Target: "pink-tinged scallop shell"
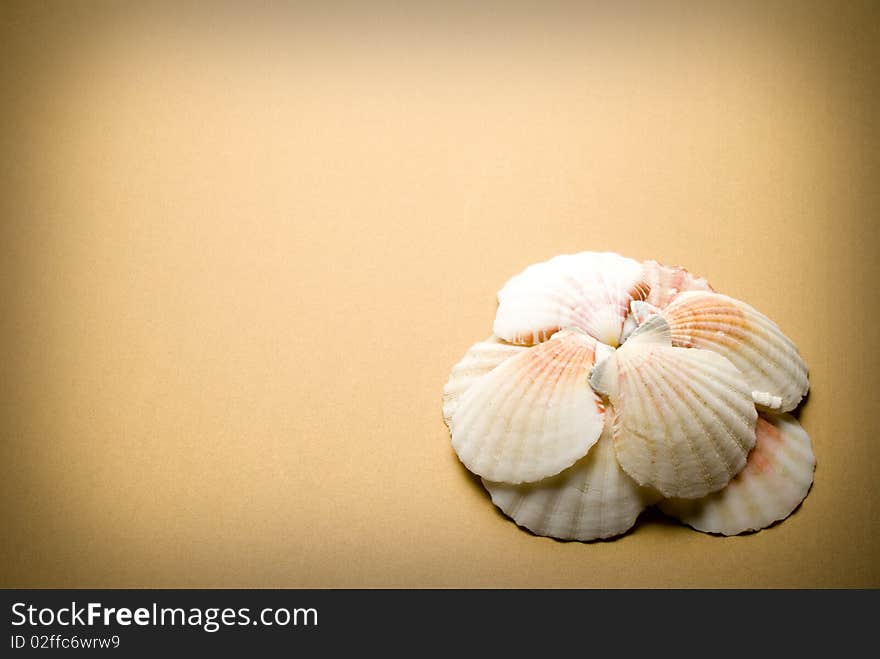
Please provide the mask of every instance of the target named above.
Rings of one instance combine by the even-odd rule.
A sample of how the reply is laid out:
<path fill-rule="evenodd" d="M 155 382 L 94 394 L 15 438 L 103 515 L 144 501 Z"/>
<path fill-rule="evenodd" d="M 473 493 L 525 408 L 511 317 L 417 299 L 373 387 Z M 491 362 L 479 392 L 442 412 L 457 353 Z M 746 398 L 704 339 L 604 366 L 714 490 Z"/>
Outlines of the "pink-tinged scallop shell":
<path fill-rule="evenodd" d="M 727 358 L 743 375 L 757 404 L 784 412 L 795 408 L 809 389 L 807 367 L 791 340 L 786 337 L 775 323 L 746 303 L 714 292 L 686 292 L 676 297 L 661 313 L 670 326 L 673 345 L 710 350 Z"/>
<path fill-rule="evenodd" d="M 449 425 L 453 414 L 458 405 L 461 395 L 477 380 L 511 357 L 528 349 L 527 347 L 510 344 L 493 335 L 485 340 L 471 346 L 462 358 L 453 368 L 449 378 L 443 390 L 443 413 L 445 421 Z"/>
<path fill-rule="evenodd" d="M 761 413 L 756 426 L 757 441 L 749 456 L 746 467 L 723 489 L 704 498 L 693 500 L 671 499 L 661 502 L 660 508 L 666 513 L 701 531 L 731 535 L 762 529 L 789 516 L 805 498 L 812 484 L 815 462 L 809 436 L 795 419 L 787 414 Z"/>
<path fill-rule="evenodd" d="M 525 345 L 539 344 L 561 328 L 578 327 L 600 341 L 612 346 L 618 346 L 631 299 L 645 299 L 649 291 L 643 280 L 643 267 L 638 261 L 610 253 L 583 252 L 578 254 L 557 256 L 548 261 L 531 266 L 509 280 L 498 294 L 499 305 L 494 324 L 494 334 L 510 342 Z"/>
<path fill-rule="evenodd" d="M 603 426 L 604 408 L 601 400 L 588 386 L 588 375 L 595 361 L 596 340 L 581 331 L 572 329 L 558 332 L 549 340 L 512 357 L 479 379 L 463 394 L 451 419 L 452 444 L 459 458 L 470 471 L 490 480 L 514 484 L 537 481 L 556 474 L 570 466 L 586 454 L 599 438 Z"/>
<path fill-rule="evenodd" d="M 640 487 L 619 467 L 614 451 L 610 423 L 606 421 L 605 429 L 597 443 L 586 456 L 558 475 L 535 483 L 519 485 L 491 482 L 483 478 L 483 483 L 491 496 L 493 503 L 518 524 L 538 535 L 571 540 L 587 541 L 620 535 L 630 528 L 645 507 L 656 501 L 656 493 Z"/>
<path fill-rule="evenodd" d="M 622 347 L 595 368 L 590 381 L 594 389 L 609 396 L 614 409 L 614 442 L 617 457 L 623 469 L 641 485 L 654 487 L 667 497 L 697 498 L 722 488 L 746 465 L 746 457 L 755 440 L 756 413 L 749 388 L 736 368 L 724 357 L 706 350 L 672 347 L 669 327 L 660 316 L 654 316 L 636 330 Z"/>
<path fill-rule="evenodd" d="M 696 290 L 711 291 L 712 289 L 708 282 L 703 278 L 695 276 L 682 267 L 664 265 L 652 260 L 643 262 L 644 271 L 643 278 L 650 287 L 650 292 L 645 301 L 655 307 L 664 308 L 677 295 L 682 292 Z"/>

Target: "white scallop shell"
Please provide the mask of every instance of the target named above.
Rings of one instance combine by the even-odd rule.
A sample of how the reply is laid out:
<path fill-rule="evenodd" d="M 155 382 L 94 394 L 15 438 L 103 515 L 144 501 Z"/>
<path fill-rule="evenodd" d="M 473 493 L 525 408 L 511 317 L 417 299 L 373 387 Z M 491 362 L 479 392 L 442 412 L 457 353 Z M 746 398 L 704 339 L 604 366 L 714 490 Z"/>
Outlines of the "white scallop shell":
<path fill-rule="evenodd" d="M 558 332 L 549 340 L 512 357 L 475 382 L 462 396 L 451 420 L 452 444 L 460 459 L 470 471 L 490 480 L 514 484 L 535 481 L 557 474 L 585 455 L 598 439 L 603 427 L 604 407 L 602 401 L 588 386 L 588 377 L 595 360 L 596 340 L 581 331 L 571 329 Z"/>
<path fill-rule="evenodd" d="M 749 386 L 755 401 L 765 407 L 788 412 L 796 407 L 809 388 L 807 367 L 791 340 L 786 337 L 775 323 L 746 303 L 714 292 L 686 292 L 676 297 L 661 313 L 670 326 L 673 344 L 677 346 L 703 348 L 724 356 L 739 369 Z"/>
<path fill-rule="evenodd" d="M 684 268 L 677 266 L 668 266 L 652 260 L 643 263 L 644 271 L 643 278 L 650 287 L 650 291 L 646 299 L 647 302 L 656 307 L 663 308 L 677 295 L 681 292 L 695 290 L 711 291 L 712 289 L 708 282 L 703 278 L 694 276 Z"/>
<path fill-rule="evenodd" d="M 485 340 L 475 344 L 469 348 L 463 357 L 453 368 L 449 378 L 443 390 L 443 415 L 448 426 L 453 414 L 458 405 L 461 396 L 474 382 L 509 358 L 529 348 L 510 344 L 493 335 Z"/>
<path fill-rule="evenodd" d="M 651 316 L 659 314 L 661 312 L 660 308 L 653 305 L 647 302 L 634 300 L 630 303 L 631 312 L 628 317 L 634 320 L 636 326 L 640 325 L 647 321 Z"/>
<path fill-rule="evenodd" d="M 724 489 L 697 500 L 670 499 L 661 503 L 660 508 L 668 514 L 701 531 L 731 535 L 762 529 L 789 516 L 805 498 L 812 484 L 815 462 L 810 439 L 797 420 L 787 414 L 762 413 L 756 426 L 757 438 L 755 446 L 749 455 L 746 467 Z"/>
<path fill-rule="evenodd" d="M 632 527 L 641 511 L 656 500 L 656 493 L 638 486 L 619 466 L 614 451 L 610 423 L 606 421 L 605 428 L 599 440 L 586 456 L 558 475 L 532 484 L 514 485 L 493 482 L 483 479 L 483 484 L 490 493 L 493 503 L 518 524 L 538 535 L 570 540 L 588 541 L 622 534 Z"/>
<path fill-rule="evenodd" d="M 644 299 L 649 290 L 643 281 L 643 266 L 637 261 L 611 253 L 582 252 L 578 254 L 557 256 L 548 261 L 531 266 L 509 280 L 498 294 L 499 305 L 494 324 L 494 333 L 512 343 L 530 345 L 543 341 L 561 328 L 578 327 L 603 343 L 614 346 L 619 345 L 624 321 L 628 313 L 631 299 Z"/>
<path fill-rule="evenodd" d="M 623 469 L 641 485 L 654 487 L 667 497 L 697 498 L 722 488 L 745 466 L 747 454 L 754 444 L 756 413 L 749 388 L 736 368 L 725 358 L 710 351 L 672 347 L 669 328 L 661 316 L 654 316 L 636 330 L 622 347 L 595 368 L 590 381 L 594 389 L 609 396 L 614 409 L 614 442 L 617 457 Z"/>

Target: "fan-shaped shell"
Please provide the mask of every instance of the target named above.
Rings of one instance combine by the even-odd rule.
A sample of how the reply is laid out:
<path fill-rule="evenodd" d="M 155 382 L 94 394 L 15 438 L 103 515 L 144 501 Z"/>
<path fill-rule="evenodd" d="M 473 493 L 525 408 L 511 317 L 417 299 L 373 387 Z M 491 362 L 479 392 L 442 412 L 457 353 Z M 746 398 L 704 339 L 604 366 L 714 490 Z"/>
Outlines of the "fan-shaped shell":
<path fill-rule="evenodd" d="M 632 299 L 644 299 L 648 292 L 648 287 L 643 281 L 643 267 L 638 261 L 610 253 L 586 252 L 572 255 L 563 255 L 529 267 L 508 281 L 498 294 L 499 305 L 494 324 L 494 333 L 509 342 L 526 345 L 532 345 L 543 341 L 561 328 L 578 327 L 603 343 L 614 346 L 619 344 L 623 325 Z"/>
<path fill-rule="evenodd" d="M 656 307 L 663 308 L 677 295 L 681 292 L 696 290 L 711 291 L 712 289 L 708 282 L 703 278 L 695 276 L 682 267 L 676 266 L 668 266 L 652 260 L 643 263 L 644 270 L 643 278 L 650 287 L 650 292 L 645 301 Z"/>
<path fill-rule="evenodd" d="M 596 340 L 577 329 L 559 331 L 549 340 L 510 358 L 478 380 L 463 394 L 451 420 L 452 445 L 462 462 L 473 472 L 490 480 L 514 484 L 535 481 L 557 474 L 585 455 L 598 439 L 602 431 L 604 412 L 602 401 L 588 386 L 588 376 L 595 360 Z"/>
<path fill-rule="evenodd" d="M 509 358 L 529 348 L 510 344 L 493 335 L 488 338 L 471 346 L 460 361 L 453 368 L 449 378 L 443 390 L 443 413 L 445 421 L 449 425 L 453 414 L 458 405 L 461 396 L 474 382 Z"/>
<path fill-rule="evenodd" d="M 786 337 L 775 323 L 746 303 L 714 292 L 686 292 L 676 297 L 661 313 L 670 326 L 673 345 L 706 349 L 726 357 L 743 374 L 756 402 L 767 407 L 775 407 L 780 411 L 788 411 L 796 407 L 809 388 L 806 365 L 791 340 Z"/>
<path fill-rule="evenodd" d="M 755 440 L 756 413 L 749 389 L 737 369 L 725 358 L 710 351 L 672 347 L 669 327 L 660 316 L 654 316 L 636 330 L 624 345 L 595 369 L 590 380 L 595 389 L 608 395 L 614 408 L 614 439 L 616 454 L 623 469 L 641 485 L 651 486 L 667 497 L 696 498 L 722 488 L 745 466 L 747 455 Z"/>
<path fill-rule="evenodd" d="M 805 498 L 812 484 L 815 462 L 809 436 L 795 419 L 787 414 L 762 413 L 757 422 L 755 446 L 749 455 L 746 467 L 724 489 L 697 500 L 668 499 L 660 504 L 661 510 L 700 531 L 732 535 L 764 528 L 790 515 Z"/>
<path fill-rule="evenodd" d="M 638 486 L 619 466 L 614 451 L 610 423 L 606 421 L 605 428 L 599 440 L 586 456 L 558 475 L 532 484 L 512 485 L 482 480 L 491 496 L 493 503 L 518 524 L 539 535 L 562 539 L 586 541 L 615 536 L 626 532 L 635 522 L 642 510 L 656 500 L 656 493 Z"/>

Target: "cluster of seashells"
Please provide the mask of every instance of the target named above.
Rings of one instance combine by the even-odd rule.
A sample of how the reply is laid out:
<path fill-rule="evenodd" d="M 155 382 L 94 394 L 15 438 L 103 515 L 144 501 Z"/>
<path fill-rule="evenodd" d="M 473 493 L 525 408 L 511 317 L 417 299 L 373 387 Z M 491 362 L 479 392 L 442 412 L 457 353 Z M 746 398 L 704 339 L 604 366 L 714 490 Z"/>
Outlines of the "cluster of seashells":
<path fill-rule="evenodd" d="M 652 505 L 700 531 L 729 535 L 762 529 L 788 516 L 799 506 L 811 487 L 816 462 L 809 437 L 791 414 L 808 391 L 807 367 L 794 345 L 771 320 L 745 303 L 714 291 L 706 281 L 681 268 L 650 261 L 642 262 L 611 253 L 586 252 L 559 256 L 524 269 L 501 288 L 492 336 L 472 346 L 454 367 L 443 392 L 443 413 L 459 460 L 481 478 L 495 505 L 518 524 L 538 535 L 584 541 L 613 537 L 627 532 L 645 508 Z"/>

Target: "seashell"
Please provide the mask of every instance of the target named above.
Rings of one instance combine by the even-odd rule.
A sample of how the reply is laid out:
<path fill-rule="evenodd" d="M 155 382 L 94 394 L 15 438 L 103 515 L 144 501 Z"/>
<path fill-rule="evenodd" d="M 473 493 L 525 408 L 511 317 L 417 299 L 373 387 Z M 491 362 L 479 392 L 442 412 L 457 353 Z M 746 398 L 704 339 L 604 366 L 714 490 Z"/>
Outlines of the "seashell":
<path fill-rule="evenodd" d="M 461 360 L 453 367 L 449 379 L 443 389 L 443 413 L 446 424 L 450 426 L 450 421 L 462 394 L 478 379 L 509 358 L 529 348 L 510 344 L 493 335 L 485 340 L 475 344 L 469 348 Z"/>
<path fill-rule="evenodd" d="M 656 501 L 656 493 L 640 487 L 619 467 L 614 451 L 610 421 L 606 421 L 603 432 L 597 443 L 586 456 L 558 475 L 535 483 L 519 485 L 493 482 L 483 479 L 484 486 L 490 493 L 493 503 L 518 524 L 538 535 L 561 539 L 587 541 L 619 535 L 630 529 L 643 509 Z"/>
<path fill-rule="evenodd" d="M 697 500 L 668 499 L 660 504 L 660 508 L 666 513 L 701 531 L 731 535 L 762 529 L 789 516 L 805 498 L 812 484 L 815 461 L 810 439 L 797 420 L 787 414 L 762 413 L 757 421 L 755 446 L 749 455 L 746 467 L 724 489 Z"/>
<path fill-rule="evenodd" d="M 577 329 L 559 331 L 547 341 L 513 356 L 476 381 L 462 396 L 451 418 L 452 444 L 460 459 L 470 471 L 490 480 L 515 484 L 540 480 L 558 473 L 583 457 L 599 438 L 603 426 L 604 404 L 588 385 L 588 377 L 595 360 L 597 340 Z"/>
<path fill-rule="evenodd" d="M 748 305 L 713 291 L 707 281 L 682 268 L 649 261 L 643 263 L 611 253 L 586 252 L 559 256 L 526 269 L 501 287 L 493 336 L 472 346 L 453 369 L 443 392 L 443 412 L 459 460 L 482 479 L 495 504 L 518 524 L 540 535 L 585 541 L 616 536 L 631 528 L 643 508 L 666 496 L 660 507 L 695 528 L 713 533 L 733 534 L 759 529 L 787 516 L 805 497 L 811 485 L 815 461 L 806 432 L 785 411 L 796 407 L 808 390 L 807 368 L 793 344 L 771 321 Z"/>
<path fill-rule="evenodd" d="M 775 411 L 779 411 L 783 405 L 783 401 L 781 397 L 772 395 L 767 392 L 752 391 L 752 395 L 756 406 L 760 407 L 766 410 Z"/>
<path fill-rule="evenodd" d="M 745 466 L 747 454 L 754 444 L 756 414 L 750 390 L 738 370 L 725 358 L 707 350 L 672 347 L 670 327 L 661 316 L 654 316 L 640 326 L 618 350 L 594 369 L 589 382 L 595 390 L 608 396 L 614 409 L 614 444 L 617 457 L 624 470 L 642 486 L 651 486 L 667 497 L 697 498 L 722 488 Z"/>
<path fill-rule="evenodd" d="M 667 266 L 652 260 L 643 262 L 643 278 L 650 287 L 650 292 L 646 299 L 648 303 L 656 307 L 663 308 L 677 295 L 681 292 L 695 290 L 712 291 L 711 285 L 704 279 L 693 275 L 685 269 L 677 266 Z"/>
<path fill-rule="evenodd" d="M 633 300 L 630 305 L 631 309 L 630 315 L 627 317 L 633 319 L 637 326 L 642 324 L 647 321 L 650 317 L 661 313 L 661 309 L 647 302 Z"/>
<path fill-rule="evenodd" d="M 612 346 L 618 346 L 631 299 L 645 299 L 650 291 L 644 282 L 642 265 L 637 261 L 611 253 L 582 252 L 578 254 L 557 256 L 548 261 L 531 266 L 509 280 L 498 293 L 499 304 L 493 330 L 496 335 L 512 343 L 530 345 L 542 342 L 561 328 L 578 327 L 600 341 Z"/>
<path fill-rule="evenodd" d="M 772 321 L 749 305 L 724 295 L 712 292 L 686 292 L 676 297 L 661 313 L 670 326 L 673 345 L 708 349 L 727 358 L 743 375 L 751 390 L 755 401 L 765 407 L 784 412 L 795 408 L 809 389 L 807 367 L 794 345 Z"/>
<path fill-rule="evenodd" d="M 637 320 L 631 311 L 625 318 L 622 328 L 620 340 L 620 345 L 627 340 L 627 339 L 638 326 Z"/>

